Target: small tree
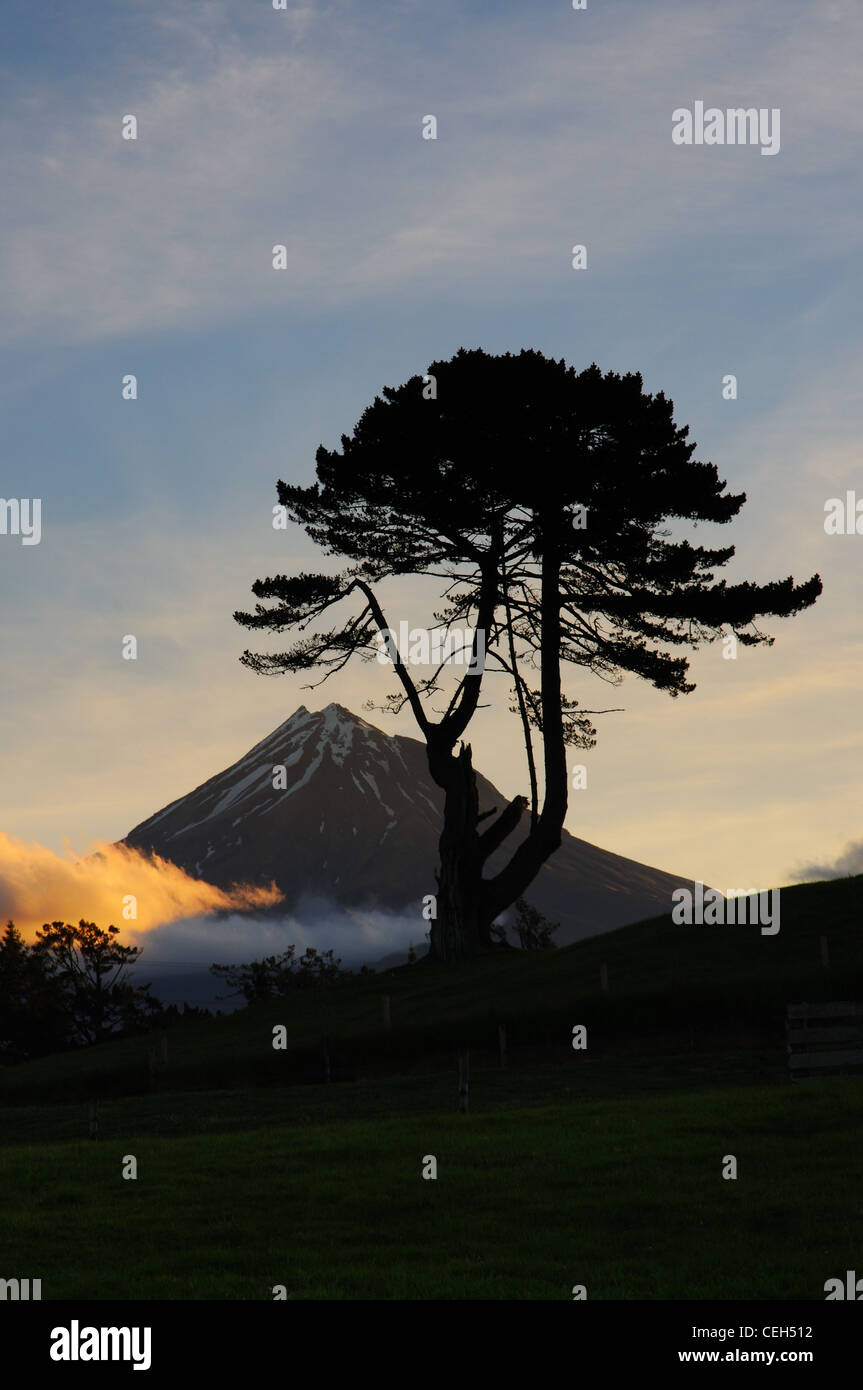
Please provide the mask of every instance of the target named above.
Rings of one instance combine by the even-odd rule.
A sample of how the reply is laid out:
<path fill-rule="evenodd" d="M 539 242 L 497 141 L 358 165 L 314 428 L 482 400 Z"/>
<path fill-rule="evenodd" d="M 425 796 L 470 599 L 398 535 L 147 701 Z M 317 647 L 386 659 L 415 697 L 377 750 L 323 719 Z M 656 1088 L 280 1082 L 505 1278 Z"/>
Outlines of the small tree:
<path fill-rule="evenodd" d="M 542 949 L 555 949 L 555 944 L 550 938 L 559 928 L 561 923 L 552 923 L 523 898 L 518 898 L 515 905 L 517 912 L 515 927 L 521 948 L 525 950 Z"/>
<path fill-rule="evenodd" d="M 60 991 L 74 1042 L 86 1045 L 97 1043 L 118 1032 L 133 1032 L 145 1029 L 162 1010 L 161 1005 L 149 995 L 150 984 L 136 987 L 122 977 L 141 954 L 141 949 L 122 945 L 116 939 L 120 930 L 111 924 L 106 930 L 82 919 L 76 926 L 57 921 L 44 925 L 38 932 L 34 952 Z"/>
<path fill-rule="evenodd" d="M 0 1052 L 6 1060 L 18 1061 L 64 1049 L 70 1043 L 70 1027 L 63 1005 L 62 991 L 50 972 L 43 957 L 26 941 L 10 919 L 0 940 Z"/>
<path fill-rule="evenodd" d="M 310 946 L 299 959 L 295 959 L 296 945 L 292 944 L 283 953 L 245 964 L 235 965 L 213 964 L 210 968 L 211 972 L 231 987 L 231 994 L 219 998 L 227 998 L 242 995 L 248 1004 L 291 994 L 297 990 L 329 984 L 352 974 L 349 970 L 341 970 L 341 958 L 335 958 L 332 950 L 321 953 Z"/>

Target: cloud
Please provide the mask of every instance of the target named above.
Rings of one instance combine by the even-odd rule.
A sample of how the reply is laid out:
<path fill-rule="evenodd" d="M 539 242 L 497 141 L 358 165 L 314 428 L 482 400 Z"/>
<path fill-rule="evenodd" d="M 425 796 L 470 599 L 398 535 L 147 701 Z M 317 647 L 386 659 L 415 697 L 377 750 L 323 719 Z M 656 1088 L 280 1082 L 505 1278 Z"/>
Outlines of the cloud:
<path fill-rule="evenodd" d="M 171 62 L 155 62 L 149 49 L 115 86 L 65 108 L 59 121 L 47 96 L 39 119 L 38 91 L 27 91 L 22 146 L 7 153 L 3 177 L 6 213 L 0 276 L 5 283 L 5 332 L 14 339 L 49 330 L 60 343 L 200 325 L 277 306 L 342 304 L 372 294 L 433 292 L 465 281 L 498 297 L 501 284 L 570 283 L 568 248 L 578 238 L 591 242 L 598 267 L 695 244 L 704 236 L 739 235 L 739 196 L 750 197 L 753 176 L 763 189 L 762 230 L 752 248 L 757 268 L 796 260 L 798 249 L 786 229 L 800 196 L 794 179 L 842 166 L 855 146 L 857 101 L 835 60 L 838 44 L 855 45 L 863 29 L 860 16 L 839 11 L 829 25 L 777 34 L 756 34 L 745 58 L 738 43 L 743 6 L 723 11 L 725 40 L 717 43 L 717 25 L 674 6 L 627 8 L 609 27 L 576 36 L 577 15 L 539 27 L 517 12 L 477 15 L 453 29 L 411 13 L 384 25 L 346 5 L 317 12 L 306 5 L 240 32 L 219 8 L 217 36 L 198 20 L 172 23 Z M 781 165 L 768 177 L 750 150 L 679 150 L 670 144 L 671 110 L 692 95 L 693 72 L 710 71 L 702 96 L 786 104 Z M 817 255 L 851 245 L 855 208 L 844 197 L 821 222 Z M 419 121 L 428 110 L 439 117 L 439 140 L 422 141 Z M 138 141 L 120 139 L 120 121 L 127 111 L 139 119 Z M 271 247 L 286 244 L 289 269 L 272 271 Z"/>
<path fill-rule="evenodd" d="M 52 920 L 76 921 L 85 918 L 104 928 L 111 924 L 142 932 L 194 913 L 262 908 L 281 900 L 276 889 L 237 885 L 227 892 L 189 876 L 177 866 L 156 856 L 149 857 L 126 846 L 98 843 L 87 857 L 80 857 L 67 850 L 65 858 L 38 844 L 29 844 L 0 832 L 0 916 L 13 919 L 26 937 L 32 939 L 37 928 Z M 123 921 L 124 897 L 135 897 L 137 916 L 133 923 Z"/>
<path fill-rule="evenodd" d="M 0 919 L 12 918 L 28 940 L 45 922 L 91 920 L 101 927 L 118 925 L 123 943 L 145 947 L 148 962 L 208 966 L 215 962 L 239 963 L 284 951 L 293 942 L 301 953 L 308 946 L 333 951 L 350 968 L 414 945 L 423 949 L 428 924 L 418 918 L 415 906 L 398 913 L 371 906 L 348 908 L 316 896 L 302 896 L 295 910 L 282 916 L 255 916 L 279 902 L 282 896 L 276 888 L 237 884 L 227 892 L 189 875 L 169 861 L 119 844 L 97 843 L 86 857 L 67 850 L 64 856 L 0 832 Z M 122 916 L 126 895 L 135 897 L 137 917 L 127 921 Z"/>
<path fill-rule="evenodd" d="M 814 863 L 796 871 L 793 876 L 795 881 L 819 881 L 829 879 L 836 879 L 863 874 L 863 840 L 848 843 L 843 852 L 831 863 Z"/>
<path fill-rule="evenodd" d="M 213 963 L 243 963 L 284 952 L 293 943 L 299 955 L 309 946 L 321 951 L 332 950 L 348 969 L 415 945 L 420 955 L 425 949 L 427 923 L 418 918 L 415 908 L 396 913 L 371 907 L 346 908 L 319 897 L 303 897 L 293 912 L 280 916 L 257 917 L 228 914 L 189 917 L 149 931 L 127 933 L 130 943 L 144 947 L 141 969 L 158 964 L 178 964 L 208 966 Z"/>

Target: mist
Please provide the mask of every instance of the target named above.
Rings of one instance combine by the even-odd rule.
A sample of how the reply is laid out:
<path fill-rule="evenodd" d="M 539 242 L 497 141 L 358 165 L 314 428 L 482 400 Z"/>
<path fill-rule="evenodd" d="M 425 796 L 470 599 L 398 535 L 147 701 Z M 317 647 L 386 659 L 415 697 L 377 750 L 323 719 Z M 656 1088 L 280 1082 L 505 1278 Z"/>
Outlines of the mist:
<path fill-rule="evenodd" d="M 332 950 L 346 968 L 355 969 L 397 952 L 405 952 L 412 943 L 420 956 L 426 950 L 429 923 L 422 919 L 415 904 L 398 912 L 367 906 L 348 909 L 324 898 L 304 896 L 292 911 L 279 916 L 229 913 L 197 915 L 141 932 L 132 923 L 122 940 L 142 947 L 141 968 L 160 965 L 207 968 L 213 963 L 238 964 L 283 952 L 295 943 L 298 956 L 309 946 L 321 951 Z"/>

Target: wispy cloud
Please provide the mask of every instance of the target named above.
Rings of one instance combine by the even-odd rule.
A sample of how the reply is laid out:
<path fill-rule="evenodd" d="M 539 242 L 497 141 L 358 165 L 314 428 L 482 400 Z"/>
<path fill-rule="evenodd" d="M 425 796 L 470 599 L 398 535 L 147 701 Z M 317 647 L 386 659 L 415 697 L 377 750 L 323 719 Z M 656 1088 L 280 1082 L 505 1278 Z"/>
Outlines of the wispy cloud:
<path fill-rule="evenodd" d="M 567 271 L 570 242 L 589 239 L 599 265 L 691 246 L 709 228 L 713 236 L 736 232 L 739 195 L 762 190 L 760 251 L 774 262 L 799 252 L 778 229 L 786 223 L 801 179 L 848 161 L 859 129 L 856 92 L 835 65 L 836 43 L 863 39 L 863 16 L 842 8 L 813 26 L 810 12 L 747 56 L 719 35 L 715 25 L 681 7 L 630 8 L 614 23 L 582 31 L 521 17 L 501 28 L 489 14 L 464 23 L 451 47 L 440 35 L 428 56 L 351 6 L 303 6 L 240 38 L 221 7 L 207 26 L 190 17 L 158 15 L 156 27 L 170 26 L 176 52 L 170 69 L 155 76 L 145 59 L 124 100 L 115 89 L 55 121 L 50 115 L 22 123 L 22 145 L 5 159 L 4 184 L 6 212 L 0 275 L 5 283 L 7 340 L 49 329 L 62 342 L 191 326 L 294 303 L 332 304 L 409 285 L 413 293 L 466 279 L 493 292 L 503 274 L 553 283 Z M 671 107 L 691 98 L 693 81 L 707 98 L 785 103 L 788 131 L 780 162 L 747 160 L 748 151 L 690 151 L 671 147 Z M 818 254 L 852 241 L 851 204 L 819 227 Z M 441 125 L 436 143 L 420 139 L 420 119 L 435 109 Z M 120 120 L 127 109 L 138 117 L 139 140 L 121 141 Z M 738 34 L 735 18 L 750 12 L 739 4 L 723 11 L 723 32 Z M 272 271 L 271 246 L 287 245 L 288 270 Z"/>
<path fill-rule="evenodd" d="M 60 856 L 38 844 L 28 844 L 0 832 L 0 917 L 11 918 L 28 938 L 45 922 L 89 920 L 104 928 L 111 924 L 140 932 L 196 913 L 262 908 L 277 902 L 282 895 L 273 888 L 238 886 L 227 893 L 188 875 L 175 865 L 154 855 L 150 857 L 121 845 L 97 844 L 85 858 L 70 852 Z M 134 905 L 135 918 L 124 918 L 124 910 L 131 911 Z"/>
<path fill-rule="evenodd" d="M 863 874 L 863 839 L 849 843 L 846 847 L 833 861 L 809 864 L 794 872 L 794 881 L 815 881 L 840 878 Z"/>

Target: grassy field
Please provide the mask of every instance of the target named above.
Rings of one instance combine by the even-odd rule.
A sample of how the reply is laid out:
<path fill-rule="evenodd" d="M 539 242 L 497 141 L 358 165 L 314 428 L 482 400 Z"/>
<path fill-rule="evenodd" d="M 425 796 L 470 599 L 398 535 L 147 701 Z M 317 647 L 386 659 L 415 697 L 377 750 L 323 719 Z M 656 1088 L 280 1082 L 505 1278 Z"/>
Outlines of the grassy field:
<path fill-rule="evenodd" d="M 167 1035 L 167 1060 L 150 1079 L 146 1061 L 154 1039 L 136 1038 L 5 1069 L 0 1076 L 0 1276 L 42 1278 L 44 1298 L 269 1299 L 278 1283 L 295 1299 L 570 1299 L 573 1284 L 585 1284 L 590 1299 L 823 1299 L 824 1281 L 861 1265 L 863 1211 L 858 1200 L 863 1148 L 863 1078 L 794 1085 L 788 1081 L 782 1020 L 788 1001 L 863 997 L 863 878 L 782 891 L 782 931 L 772 939 L 751 928 L 676 927 L 661 918 L 551 953 L 506 953 L 460 968 L 413 966 L 212 1019 L 180 1021 Z M 456 1114 L 456 1047 L 471 1048 L 470 1114 Z M 497 1065 L 497 1023 L 506 1022 L 510 1065 Z M 576 1022 L 588 1025 L 588 1051 L 573 1051 L 570 1032 Z M 332 1082 L 321 1082 L 320 1035 L 328 1037 Z M 86 1138 L 91 1100 L 99 1100 L 99 1141 Z M 131 1153 L 138 1161 L 137 1181 L 122 1180 L 122 1160 Z M 737 1180 L 721 1178 L 723 1156 L 738 1160 Z M 276 1023 L 288 1029 L 287 1050 L 271 1047 Z M 437 1158 L 437 1180 L 421 1177 L 424 1155 Z M 391 998 L 392 1030 L 382 1027 L 381 996 Z M 820 937 L 828 936 L 831 970 L 822 967 Z M 600 990 L 600 963 L 608 964 L 609 994 Z"/>
<path fill-rule="evenodd" d="M 9 1146 L 0 1151 L 0 1183 L 20 1200 L 4 1204 L 3 1267 L 43 1279 L 43 1298 L 269 1299 L 279 1283 L 296 1299 L 570 1299 L 573 1284 L 585 1284 L 590 1299 L 823 1299 L 824 1280 L 859 1264 L 863 1238 L 863 1209 L 856 1197 L 863 1132 L 863 1081 L 841 1080 L 813 1086 L 727 1088 L 618 1100 L 577 1100 L 464 1115 L 438 1113 L 288 1124 L 195 1135 Z M 122 1158 L 131 1152 L 139 1162 L 136 1182 L 121 1179 Z M 720 1176 L 725 1154 L 738 1158 L 738 1179 Z M 437 1157 L 437 1180 L 420 1176 L 425 1155 Z"/>

